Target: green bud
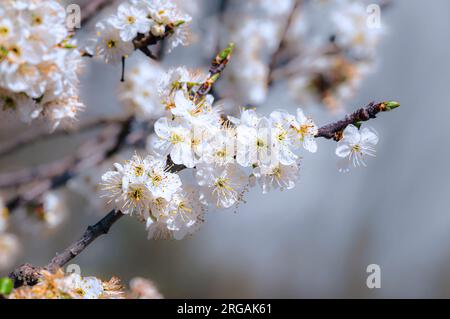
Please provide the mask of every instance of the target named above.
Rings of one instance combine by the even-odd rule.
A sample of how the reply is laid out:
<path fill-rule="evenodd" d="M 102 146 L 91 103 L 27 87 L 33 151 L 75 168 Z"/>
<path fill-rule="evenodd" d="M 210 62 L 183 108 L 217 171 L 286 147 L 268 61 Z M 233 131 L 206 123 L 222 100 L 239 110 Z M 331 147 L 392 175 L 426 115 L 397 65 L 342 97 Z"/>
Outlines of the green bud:
<path fill-rule="evenodd" d="M 400 103 L 399 103 L 395 101 L 390 101 L 385 103 L 386 110 L 389 111 L 394 109 L 400 106 Z"/>
<path fill-rule="evenodd" d="M 185 23 L 185 21 L 184 20 L 180 20 L 178 21 L 173 25 L 176 27 L 178 27 Z"/>
<path fill-rule="evenodd" d="M 214 74 L 211 78 L 211 81 L 214 82 L 216 82 L 220 76 L 220 73 L 218 73 Z"/>
<path fill-rule="evenodd" d="M 2 277 L 4 278 L 0 278 L 0 294 L 5 295 L 6 295 L 10 294 L 13 289 L 13 282 L 10 278 L 6 277 Z"/>
<path fill-rule="evenodd" d="M 222 61 L 229 57 L 229 56 L 232 52 L 235 45 L 233 44 L 235 43 L 229 43 L 229 45 L 222 51 L 218 54 L 220 60 Z"/>
<path fill-rule="evenodd" d="M 354 122 L 353 125 L 357 127 L 359 130 L 361 128 L 362 122 L 360 121 L 356 121 L 358 122 Z"/>

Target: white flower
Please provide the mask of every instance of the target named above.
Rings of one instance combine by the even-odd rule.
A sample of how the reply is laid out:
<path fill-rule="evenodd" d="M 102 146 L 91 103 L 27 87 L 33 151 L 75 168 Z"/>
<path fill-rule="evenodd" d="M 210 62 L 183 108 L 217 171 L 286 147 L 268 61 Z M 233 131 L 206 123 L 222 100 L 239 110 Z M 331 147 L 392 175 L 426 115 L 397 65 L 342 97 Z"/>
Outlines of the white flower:
<path fill-rule="evenodd" d="M 104 292 L 102 281 L 95 277 L 88 277 L 82 278 L 79 274 L 73 273 L 66 277 L 61 279 L 57 279 L 56 282 L 60 290 L 68 294 L 73 298 L 82 299 L 100 299 L 100 298 Z"/>
<path fill-rule="evenodd" d="M 360 130 L 354 125 L 348 125 L 343 132 L 343 137 L 337 144 L 336 155 L 342 158 L 339 170 L 345 172 L 349 170 L 350 164 L 354 166 L 366 166 L 364 159 L 364 155 L 375 157 L 375 146 L 379 140 L 376 132 L 372 129 L 366 127 Z"/>
<path fill-rule="evenodd" d="M 148 233 L 148 238 L 159 239 L 182 239 L 187 235 L 194 233 L 200 226 L 203 222 L 203 215 L 204 211 L 203 207 L 199 201 L 199 195 L 197 191 L 189 189 L 175 193 L 171 201 L 167 201 L 162 198 L 158 198 L 152 202 L 151 206 L 150 214 L 146 222 L 146 226 Z"/>
<path fill-rule="evenodd" d="M 213 203 L 220 208 L 227 208 L 242 200 L 243 193 L 248 183 L 248 178 L 242 170 L 236 164 L 230 164 L 226 166 L 218 166 L 202 164 L 197 165 L 195 176 L 199 185 L 202 189 L 201 194 L 201 201 L 205 204 Z"/>
<path fill-rule="evenodd" d="M 293 120 L 293 116 L 282 110 L 278 110 L 280 111 L 275 111 L 270 114 L 270 118 L 272 122 L 272 135 L 271 135 L 273 146 L 273 151 L 276 155 L 276 160 L 285 165 L 290 165 L 296 162 L 298 157 L 292 150 L 294 145 L 290 135 Z"/>
<path fill-rule="evenodd" d="M 281 189 L 281 190 L 294 188 L 299 175 L 299 167 L 297 163 L 289 165 L 284 165 L 279 163 L 274 165 L 264 166 L 258 167 L 255 172 L 255 176 L 256 176 L 264 194 L 269 192 L 272 189 Z"/>
<path fill-rule="evenodd" d="M 134 50 L 134 45 L 130 42 L 122 40 L 119 29 L 115 28 L 111 23 L 108 22 L 104 23 L 100 22 L 96 25 L 98 38 L 97 42 L 96 51 L 97 56 L 102 56 L 106 63 L 110 63 L 114 65 L 120 63 L 123 57 L 128 57 Z"/>
<path fill-rule="evenodd" d="M 259 119 L 256 127 L 244 125 L 245 124 L 239 125 L 236 129 L 236 143 L 237 147 L 236 156 L 236 161 L 242 166 L 247 167 L 256 164 L 267 163 L 271 160 L 272 152 L 272 145 L 271 141 L 272 127 L 270 120 L 265 117 Z"/>
<path fill-rule="evenodd" d="M 191 130 L 187 124 L 169 120 L 165 117 L 160 119 L 154 124 L 156 136 L 153 136 L 150 142 L 153 149 L 161 156 L 166 156 L 170 154 L 172 161 L 176 164 L 182 164 L 190 168 L 194 167 L 195 164 L 194 159 L 194 154 L 191 145 L 192 145 Z"/>
<path fill-rule="evenodd" d="M 236 130 L 230 126 L 226 126 L 221 128 L 211 128 L 212 132 L 212 136 L 203 141 L 202 150 L 202 160 L 207 163 L 212 164 L 219 165 L 223 165 L 230 164 L 235 162 L 236 152 Z"/>
<path fill-rule="evenodd" d="M 181 186 L 181 181 L 178 175 L 168 172 L 164 161 L 147 155 L 144 159 L 136 155 L 132 159 L 126 162 L 125 165 L 115 164 L 116 171 L 107 171 L 102 177 L 103 187 L 109 197 L 114 200 L 118 208 L 125 214 L 132 214 L 136 212 L 139 219 L 143 219 L 147 218 L 149 209 L 154 203 L 155 199 L 162 199 L 165 201 L 170 201 L 174 193 L 178 191 Z"/>
<path fill-rule="evenodd" d="M 295 131 L 296 135 L 295 141 L 302 144 L 305 149 L 310 152 L 315 153 L 317 150 L 317 144 L 315 140 L 315 137 L 318 131 L 317 127 L 313 120 L 305 116 L 302 109 L 298 107 L 297 112 L 296 120 L 291 123 Z"/>
<path fill-rule="evenodd" d="M 146 184 L 152 195 L 155 198 L 161 197 L 168 201 L 170 201 L 174 193 L 178 191 L 182 184 L 179 175 L 167 172 L 165 162 L 161 161 L 163 160 L 156 159 L 148 155 L 143 162 L 145 169 L 146 178 L 147 178 Z"/>
<path fill-rule="evenodd" d="M 122 3 L 118 8 L 117 15 L 112 16 L 110 19 L 111 24 L 115 27 L 120 30 L 120 36 L 123 41 L 131 41 L 136 37 L 138 33 L 144 34 L 148 32 L 152 23 L 150 19 L 148 19 L 145 11 L 139 8 L 128 3 Z"/>

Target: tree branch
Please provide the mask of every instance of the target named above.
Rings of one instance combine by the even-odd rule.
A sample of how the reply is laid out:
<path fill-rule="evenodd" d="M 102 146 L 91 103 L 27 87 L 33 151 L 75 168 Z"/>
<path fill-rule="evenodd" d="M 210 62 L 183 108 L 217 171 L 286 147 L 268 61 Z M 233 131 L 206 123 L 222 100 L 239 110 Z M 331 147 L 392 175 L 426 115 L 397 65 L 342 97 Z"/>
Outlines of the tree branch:
<path fill-rule="evenodd" d="M 291 26 L 295 13 L 300 5 L 301 4 L 301 0 L 295 0 L 295 1 L 291 10 L 287 18 L 287 20 L 284 28 L 281 35 L 278 47 L 272 55 L 271 60 L 269 64 L 268 81 L 268 83 L 269 87 L 272 83 L 273 77 L 272 75 L 275 70 L 278 60 L 279 56 L 284 48 L 286 44 L 286 40 L 289 29 Z"/>
<path fill-rule="evenodd" d="M 375 118 L 378 113 L 393 110 L 401 105 L 397 102 L 392 101 L 388 102 L 383 102 L 375 104 L 374 102 L 369 103 L 366 107 L 361 108 L 345 116 L 342 120 L 334 122 L 330 124 L 320 127 L 315 137 L 322 137 L 328 139 L 333 139 L 339 141 L 342 136 L 342 132 L 348 125 L 352 124 L 356 125 L 360 122 L 368 121 L 369 120 Z"/>
<path fill-rule="evenodd" d="M 119 133 L 116 133 L 117 127 L 108 126 L 102 134 L 92 141 L 89 140 L 79 148 L 76 154 L 57 162 L 40 166 L 36 168 L 29 168 L 24 170 L 17 174 L 17 172 L 0 175 L 0 185 L 4 187 L 10 187 L 23 185 L 17 182 L 29 183 L 36 180 L 38 182 L 30 189 L 19 194 L 11 199 L 6 203 L 6 207 L 11 211 L 27 202 L 34 200 L 49 190 L 58 188 L 64 185 L 71 179 L 77 176 L 80 172 L 97 165 L 110 158 L 128 145 L 135 145 L 145 138 L 147 127 L 133 131 L 134 118 L 132 117 L 124 121 L 121 125 Z"/>
<path fill-rule="evenodd" d="M 100 118 L 80 123 L 78 126 L 72 129 L 65 130 L 61 129 L 51 134 L 45 131 L 37 132 L 31 131 L 22 135 L 15 139 L 0 145 L 0 156 L 6 155 L 41 141 L 47 138 L 52 138 L 63 136 L 67 136 L 76 133 L 82 133 L 96 128 L 102 126 L 117 123 L 123 122 L 125 120 L 122 118 Z"/>
<path fill-rule="evenodd" d="M 106 6 L 113 4 L 116 0 L 89 0 L 86 5 L 84 5 L 81 9 L 81 25 L 86 24 L 97 14 L 103 10 Z"/>
<path fill-rule="evenodd" d="M 77 256 L 86 248 L 97 238 L 102 235 L 107 234 L 111 226 L 117 221 L 124 215 L 121 211 L 112 210 L 104 217 L 98 222 L 94 225 L 88 226 L 84 234 L 76 241 L 64 250 L 61 254 L 57 254 L 45 268 L 46 269 L 53 272 L 67 264 L 71 260 Z"/>
<path fill-rule="evenodd" d="M 88 226 L 85 232 L 80 238 L 70 245 L 61 253 L 56 255 L 46 267 L 42 268 L 36 267 L 30 264 L 26 264 L 22 265 L 10 273 L 9 277 L 14 280 L 14 285 L 16 288 L 24 285 L 33 285 L 37 283 L 41 275 L 41 270 L 45 269 L 53 272 L 62 267 L 77 256 L 93 242 L 97 238 L 102 235 L 107 234 L 112 225 L 125 215 L 121 211 L 112 210 L 98 222 L 92 226 Z"/>

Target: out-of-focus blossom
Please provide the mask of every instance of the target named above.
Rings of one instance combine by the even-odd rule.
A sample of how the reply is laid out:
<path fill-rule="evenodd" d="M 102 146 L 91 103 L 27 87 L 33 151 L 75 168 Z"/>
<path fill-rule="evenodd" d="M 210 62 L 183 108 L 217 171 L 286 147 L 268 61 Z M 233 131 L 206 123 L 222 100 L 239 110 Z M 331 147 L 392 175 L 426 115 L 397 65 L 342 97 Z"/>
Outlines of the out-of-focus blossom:
<path fill-rule="evenodd" d="M 131 279 L 130 284 L 129 282 L 130 290 L 128 294 L 127 293 L 127 298 L 132 299 L 162 299 L 163 297 L 153 282 L 147 279 L 139 277 L 134 277 L 136 278 Z"/>
<path fill-rule="evenodd" d="M 54 0 L 39 2 L 29 0 L 21 1 L 19 5 L 16 1 L 6 0 L 2 2 L 0 24 L 0 106 L 3 111 L 16 113 L 21 120 L 28 122 L 38 118 L 46 118 L 53 130 L 62 123 L 74 121 L 78 111 L 84 108 L 78 97 L 78 74 L 81 68 L 81 53 L 76 47 L 76 42 L 70 38 L 65 22 L 65 8 Z"/>

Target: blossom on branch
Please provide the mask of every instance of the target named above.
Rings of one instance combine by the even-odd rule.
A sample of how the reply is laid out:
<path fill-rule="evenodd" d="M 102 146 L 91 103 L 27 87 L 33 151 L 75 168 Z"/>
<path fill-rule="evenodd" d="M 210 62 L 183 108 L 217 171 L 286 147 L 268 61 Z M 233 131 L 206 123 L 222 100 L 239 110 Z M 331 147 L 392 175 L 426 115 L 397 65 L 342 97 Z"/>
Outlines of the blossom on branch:
<path fill-rule="evenodd" d="M 29 0 L 20 2 L 4 0 L 0 9 L 0 107 L 3 111 L 17 114 L 20 119 L 26 122 L 39 118 L 45 118 L 49 121 L 51 129 L 55 129 L 59 124 L 73 121 L 76 117 L 79 110 L 85 108 L 78 98 L 78 74 L 81 68 L 81 53 L 76 47 L 76 42 L 71 38 L 65 23 L 65 9 L 55 0 L 38 2 Z"/>

